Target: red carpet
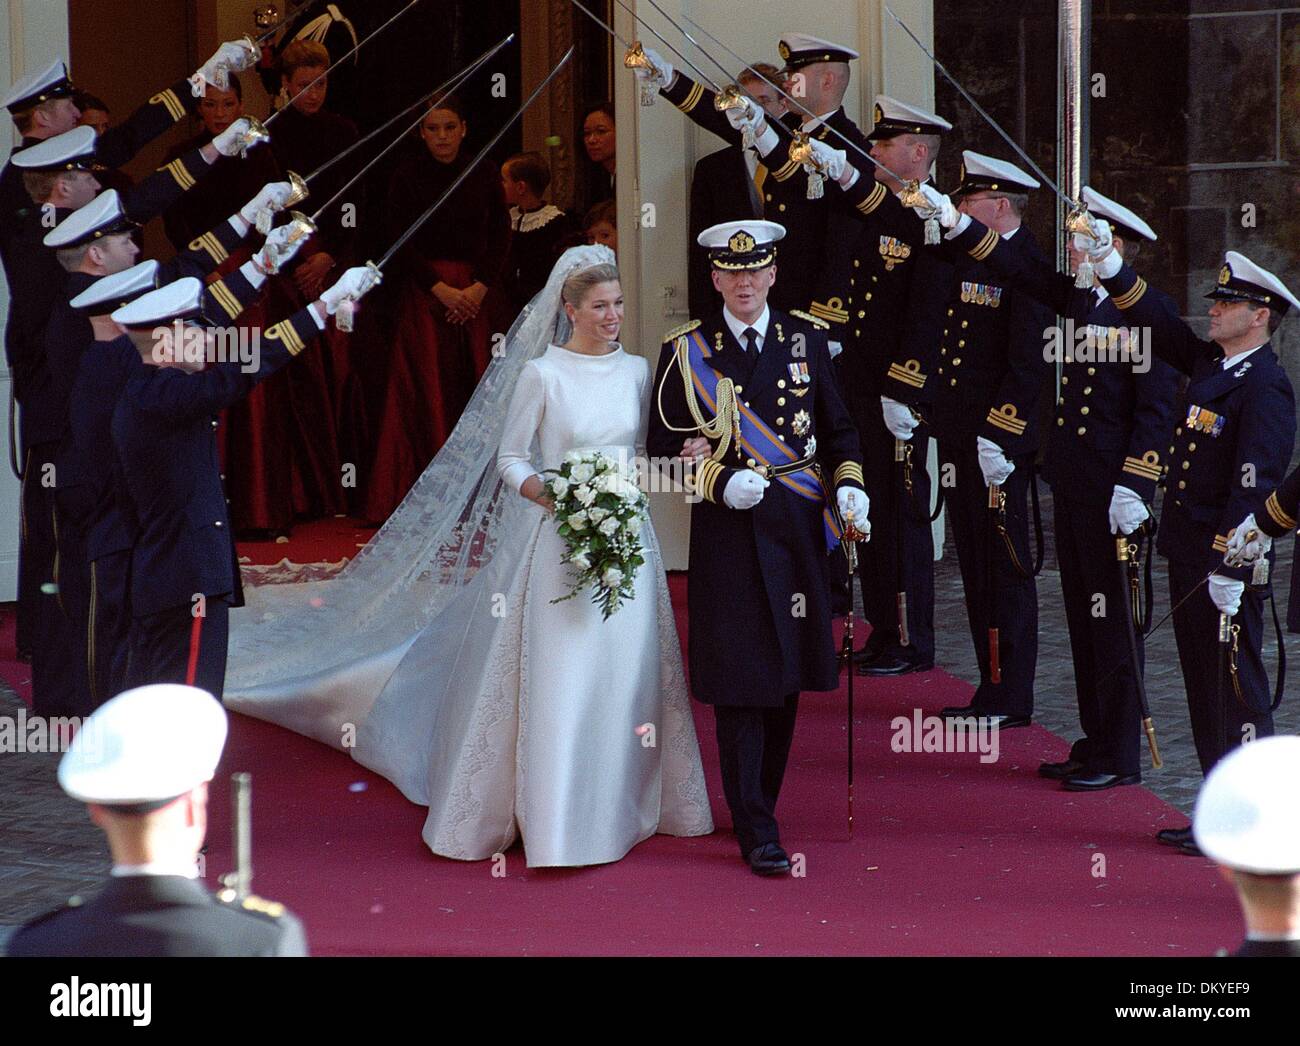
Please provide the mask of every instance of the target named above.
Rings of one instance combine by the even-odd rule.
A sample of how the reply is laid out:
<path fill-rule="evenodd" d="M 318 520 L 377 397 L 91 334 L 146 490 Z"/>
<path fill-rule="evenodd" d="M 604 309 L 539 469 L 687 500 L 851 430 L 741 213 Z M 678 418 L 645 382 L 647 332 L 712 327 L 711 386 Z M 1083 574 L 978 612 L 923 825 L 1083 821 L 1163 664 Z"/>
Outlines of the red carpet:
<path fill-rule="evenodd" d="M 970 686 L 938 671 L 897 681 L 857 680 L 856 835 L 845 841 L 844 693 L 805 695 L 779 812 L 786 849 L 803 856 L 803 877 L 760 880 L 743 865 L 728 831 L 692 841 L 655 836 L 616 864 L 589 869 L 527 871 L 519 849 L 507 853 L 503 878 L 490 862 L 466 864 L 432 856 L 419 838 L 424 811 L 344 755 L 278 728 L 236 715 L 213 799 L 207 882 L 231 868 L 226 773 L 249 769 L 254 778 L 254 865 L 256 893 L 285 902 L 302 916 L 315 954 L 888 955 L 1208 955 L 1242 937 L 1235 900 L 1208 861 L 1184 857 L 1153 843 L 1156 828 L 1184 824 L 1181 814 L 1139 787 L 1074 797 L 1033 774 L 1038 761 L 1064 758 L 1065 743 L 1038 726 L 1005 733 L 998 762 L 982 766 L 978 754 L 896 753 L 890 750 L 890 718 L 968 700 Z M 728 823 L 717 772 L 711 711 L 695 706 L 716 821 Z M 11 623 L 0 638 L 0 674 L 13 677 Z M 684 615 L 684 578 L 672 578 L 675 604 Z M 352 534 L 351 522 L 325 521 L 339 539 Z M 303 562 L 295 545 L 271 546 Z M 350 554 L 336 544 L 323 559 Z"/>

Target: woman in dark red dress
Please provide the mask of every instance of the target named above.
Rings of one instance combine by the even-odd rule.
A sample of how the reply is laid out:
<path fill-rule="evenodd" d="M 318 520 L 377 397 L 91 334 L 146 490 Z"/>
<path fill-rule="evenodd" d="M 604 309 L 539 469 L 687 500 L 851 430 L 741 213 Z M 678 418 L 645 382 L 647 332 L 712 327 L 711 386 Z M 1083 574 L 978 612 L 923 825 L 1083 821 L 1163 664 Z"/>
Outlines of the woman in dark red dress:
<path fill-rule="evenodd" d="M 414 234 L 403 249 L 393 277 L 401 282 L 396 296 L 396 320 L 374 460 L 368 476 L 365 519 L 384 522 L 447 439 L 491 357 L 493 334 L 505 335 L 512 319 L 501 284 L 509 237 L 509 221 L 496 168 L 491 164 L 474 169 L 435 215 Z M 390 243 L 432 205 L 464 170 L 471 158 L 462 148 L 468 126 L 458 101 L 448 98 L 435 103 L 418 129 L 425 147 L 397 167 L 389 189 Z"/>

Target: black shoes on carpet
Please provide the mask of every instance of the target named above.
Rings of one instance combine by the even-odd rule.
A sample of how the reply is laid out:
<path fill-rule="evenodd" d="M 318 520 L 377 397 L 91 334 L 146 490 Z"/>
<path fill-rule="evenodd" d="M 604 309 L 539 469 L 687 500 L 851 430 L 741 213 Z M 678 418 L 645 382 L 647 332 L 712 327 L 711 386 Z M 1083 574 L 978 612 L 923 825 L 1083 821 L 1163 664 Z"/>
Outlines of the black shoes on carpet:
<path fill-rule="evenodd" d="M 752 849 L 745 858 L 754 873 L 761 876 L 771 876 L 787 874 L 791 868 L 788 855 L 778 843 L 766 843 Z"/>

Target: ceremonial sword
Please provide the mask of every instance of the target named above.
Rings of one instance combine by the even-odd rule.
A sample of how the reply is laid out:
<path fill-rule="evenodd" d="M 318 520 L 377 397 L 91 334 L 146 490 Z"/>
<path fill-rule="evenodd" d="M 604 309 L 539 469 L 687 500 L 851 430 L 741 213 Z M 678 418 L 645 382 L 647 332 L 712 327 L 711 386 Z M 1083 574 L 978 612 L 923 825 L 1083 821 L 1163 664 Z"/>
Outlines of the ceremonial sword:
<path fill-rule="evenodd" d="M 1115 540 L 1126 619 L 1124 627 L 1128 652 L 1140 706 L 1142 727 L 1146 737 L 1151 756 L 1153 768 L 1161 769 L 1162 763 L 1144 683 L 1143 670 L 1137 646 L 1137 633 L 1141 628 L 1137 621 L 1132 589 L 1135 585 L 1136 558 L 1140 548 L 1140 543 L 1130 543 L 1129 535 L 1120 535 Z"/>
<path fill-rule="evenodd" d="M 372 270 L 378 280 L 384 267 L 410 238 L 452 195 L 481 161 L 532 104 L 574 54 L 575 45 L 571 45 L 547 76 L 541 81 L 515 113 L 508 119 L 443 192 L 398 238 L 383 255 L 378 262 L 367 262 L 366 267 Z M 336 325 L 345 330 L 351 329 L 351 316 L 354 305 L 352 299 L 344 299 L 336 315 Z"/>
<path fill-rule="evenodd" d="M 716 92 L 721 92 L 720 86 L 635 12 L 624 5 L 620 5 L 639 23 L 647 29 L 667 48 L 701 78 Z M 608 33 L 616 41 L 631 54 L 639 53 L 641 50 L 639 45 L 628 44 L 612 27 L 578 0 L 570 0 L 574 5 Z M 627 64 L 627 56 L 625 56 L 625 65 L 630 68 L 634 66 Z"/>
<path fill-rule="evenodd" d="M 1068 197 L 1015 140 L 1003 129 L 946 68 L 887 3 L 884 9 L 930 60 L 934 66 L 975 110 L 1008 144 L 1015 152 L 1069 209 L 1065 223 L 1065 228 L 1068 233 L 1082 235 L 1096 241 L 1090 225 L 1086 205 Z M 1091 287 L 1093 275 L 1090 264 L 1086 260 L 1080 265 L 1076 280 L 1076 287 Z"/>

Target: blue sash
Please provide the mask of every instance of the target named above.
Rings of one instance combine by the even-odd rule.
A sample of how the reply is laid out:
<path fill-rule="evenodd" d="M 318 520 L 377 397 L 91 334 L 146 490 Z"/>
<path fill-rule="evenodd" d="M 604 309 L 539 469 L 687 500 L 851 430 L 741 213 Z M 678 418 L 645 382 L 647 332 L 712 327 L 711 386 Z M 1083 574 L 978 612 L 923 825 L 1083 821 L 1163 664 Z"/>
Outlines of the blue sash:
<path fill-rule="evenodd" d="M 737 397 L 736 404 L 740 414 L 740 446 L 746 457 L 753 458 L 757 463 L 769 466 L 785 465 L 799 460 L 799 456 Z M 821 504 L 827 551 L 833 551 L 840 543 L 841 529 L 831 508 L 823 483 L 810 466 L 799 471 L 776 477 L 775 481 L 802 497 Z M 713 354 L 698 328 L 686 336 L 692 381 L 696 395 L 716 418 L 717 386 L 721 376 L 706 361 Z"/>

